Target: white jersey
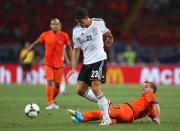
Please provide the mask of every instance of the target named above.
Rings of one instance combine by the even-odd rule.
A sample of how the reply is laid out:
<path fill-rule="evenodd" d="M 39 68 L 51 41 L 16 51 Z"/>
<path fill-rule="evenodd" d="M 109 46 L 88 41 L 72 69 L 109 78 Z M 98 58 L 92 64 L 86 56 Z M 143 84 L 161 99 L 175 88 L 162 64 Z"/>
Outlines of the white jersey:
<path fill-rule="evenodd" d="M 104 50 L 103 34 L 107 32 L 107 29 L 103 20 L 104 19 L 95 18 L 91 18 L 92 22 L 90 26 L 88 28 L 86 27 L 82 27 L 78 25 L 73 29 L 73 38 L 74 48 L 81 48 L 83 52 L 84 59 L 83 64 L 90 64 L 103 60 L 107 59 L 107 56 L 105 51 Z"/>

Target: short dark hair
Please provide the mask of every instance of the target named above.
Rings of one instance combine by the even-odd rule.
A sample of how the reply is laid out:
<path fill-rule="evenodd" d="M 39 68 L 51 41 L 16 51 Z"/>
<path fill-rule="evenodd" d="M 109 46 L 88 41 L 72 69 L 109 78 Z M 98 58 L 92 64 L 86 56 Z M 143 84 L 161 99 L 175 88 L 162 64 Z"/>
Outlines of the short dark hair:
<path fill-rule="evenodd" d="M 155 95 L 155 93 L 157 89 L 156 85 L 152 82 L 146 81 L 143 83 L 149 83 L 151 88 L 155 90 L 153 92 Z"/>
<path fill-rule="evenodd" d="M 86 17 L 87 15 L 88 17 L 88 13 L 86 9 L 82 7 L 78 7 L 74 9 L 76 10 L 73 11 L 73 16 L 74 14 L 75 19 L 82 19 Z"/>

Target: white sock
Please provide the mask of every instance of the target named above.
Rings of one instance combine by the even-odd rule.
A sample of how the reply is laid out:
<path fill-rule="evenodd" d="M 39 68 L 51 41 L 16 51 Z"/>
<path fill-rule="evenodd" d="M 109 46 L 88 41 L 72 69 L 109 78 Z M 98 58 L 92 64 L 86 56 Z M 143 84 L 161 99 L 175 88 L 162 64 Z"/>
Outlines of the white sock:
<path fill-rule="evenodd" d="M 103 94 L 99 95 L 101 96 L 97 96 L 97 102 L 100 109 L 103 115 L 103 119 L 110 118 L 108 112 L 108 105 L 107 100 Z"/>
<path fill-rule="evenodd" d="M 97 102 L 97 99 L 95 95 L 91 89 L 88 89 L 84 95 L 82 96 L 84 97 L 91 101 L 96 102 Z"/>
<path fill-rule="evenodd" d="M 64 92 L 66 88 L 64 76 L 64 73 L 62 76 L 62 80 L 60 86 L 60 92 L 61 94 L 64 93 Z"/>

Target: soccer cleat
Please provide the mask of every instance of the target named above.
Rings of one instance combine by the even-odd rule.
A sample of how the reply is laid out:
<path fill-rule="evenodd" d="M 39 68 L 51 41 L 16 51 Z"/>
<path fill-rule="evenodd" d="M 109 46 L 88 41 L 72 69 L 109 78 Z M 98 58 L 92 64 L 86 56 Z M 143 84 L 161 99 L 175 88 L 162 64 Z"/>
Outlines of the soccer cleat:
<path fill-rule="evenodd" d="M 71 116 L 75 116 L 74 115 L 76 111 L 72 110 L 73 109 L 68 109 L 67 111 Z"/>
<path fill-rule="evenodd" d="M 67 112 L 72 116 L 76 117 L 79 121 L 83 121 L 84 117 L 82 116 L 80 112 L 75 111 L 71 109 L 68 109 Z"/>
<path fill-rule="evenodd" d="M 49 110 L 53 109 L 52 105 L 53 104 L 49 105 L 44 109 Z"/>
<path fill-rule="evenodd" d="M 76 117 L 72 116 L 71 117 L 72 121 L 75 123 L 81 123 L 81 121 L 79 121 Z"/>
<path fill-rule="evenodd" d="M 53 101 L 52 108 L 55 109 L 59 109 L 59 106 L 58 106 L 56 101 L 54 99 Z"/>
<path fill-rule="evenodd" d="M 107 119 L 103 119 L 100 125 L 111 125 L 112 124 L 112 120 L 109 118 L 105 118 Z"/>

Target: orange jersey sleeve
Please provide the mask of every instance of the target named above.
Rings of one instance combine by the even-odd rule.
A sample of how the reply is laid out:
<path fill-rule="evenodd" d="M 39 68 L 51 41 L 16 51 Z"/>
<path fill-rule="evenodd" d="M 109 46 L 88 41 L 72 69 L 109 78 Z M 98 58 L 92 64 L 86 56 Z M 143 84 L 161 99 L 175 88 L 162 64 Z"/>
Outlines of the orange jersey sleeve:
<path fill-rule="evenodd" d="M 37 40 L 39 43 L 43 43 L 44 41 L 45 47 L 44 64 L 47 65 L 48 65 L 55 68 L 61 68 L 63 65 L 63 51 L 64 45 L 70 46 L 68 45 L 70 45 L 70 41 L 68 35 L 66 33 L 59 31 L 59 32 L 55 34 L 50 30 L 46 32 L 43 32 Z"/>
<path fill-rule="evenodd" d="M 42 44 L 44 42 L 45 32 L 43 32 L 38 39 L 37 38 L 38 43 Z"/>
<path fill-rule="evenodd" d="M 145 97 L 148 103 L 149 102 L 150 103 L 157 102 L 156 96 L 152 93 L 148 93 L 144 95 L 146 96 Z"/>
<path fill-rule="evenodd" d="M 70 46 L 70 41 L 69 37 L 65 32 L 64 34 L 65 44 L 66 46 Z"/>
<path fill-rule="evenodd" d="M 153 104 L 157 103 L 157 101 L 156 96 L 152 93 L 148 93 L 144 95 L 135 101 L 131 103 L 130 103 L 134 110 L 134 119 L 137 119 L 142 118 L 150 114 L 153 109 Z"/>

